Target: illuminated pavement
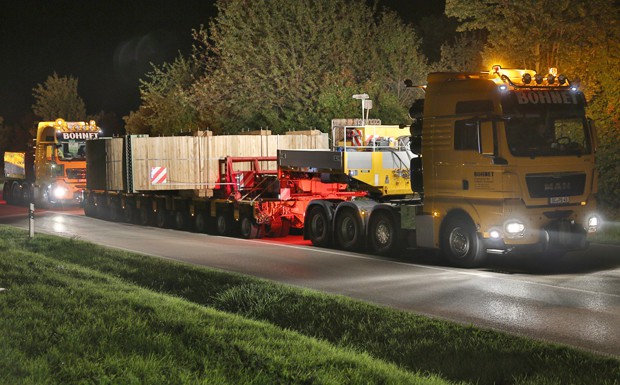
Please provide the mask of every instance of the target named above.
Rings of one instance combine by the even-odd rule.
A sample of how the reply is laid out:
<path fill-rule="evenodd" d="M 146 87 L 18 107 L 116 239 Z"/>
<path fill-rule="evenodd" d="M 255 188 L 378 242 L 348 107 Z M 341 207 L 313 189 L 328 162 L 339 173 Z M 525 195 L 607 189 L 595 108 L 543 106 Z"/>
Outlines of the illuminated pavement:
<path fill-rule="evenodd" d="M 114 247 L 257 276 L 291 284 L 349 296 L 419 313 L 571 345 L 598 352 L 620 356 L 620 246 L 594 245 L 586 252 L 571 254 L 553 269 L 539 267 L 538 261 L 525 258 L 518 259 L 492 256 L 486 269 L 466 270 L 447 267 L 429 252 L 411 251 L 398 258 L 389 259 L 354 253 L 315 248 L 299 237 L 290 237 L 286 240 L 243 240 L 108 222 L 84 217 L 80 209 L 52 212 L 36 211 L 35 231 L 71 236 Z M 0 222 L 27 228 L 26 209 L 0 204 Z"/>

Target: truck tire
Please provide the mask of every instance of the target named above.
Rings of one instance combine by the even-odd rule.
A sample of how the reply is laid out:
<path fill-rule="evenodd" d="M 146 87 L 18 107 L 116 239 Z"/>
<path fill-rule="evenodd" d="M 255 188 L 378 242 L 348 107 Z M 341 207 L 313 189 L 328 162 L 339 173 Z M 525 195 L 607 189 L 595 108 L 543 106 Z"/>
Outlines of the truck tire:
<path fill-rule="evenodd" d="M 135 210 L 133 206 L 130 204 L 126 204 L 122 212 L 122 217 L 124 222 L 127 223 L 133 223 L 134 221 Z"/>
<path fill-rule="evenodd" d="M 145 226 L 149 226 L 151 223 L 151 215 L 152 211 L 147 207 L 143 204 L 140 208 L 136 209 L 136 212 L 134 216 L 134 220 L 137 225 Z"/>
<path fill-rule="evenodd" d="M 247 216 L 242 216 L 240 223 L 240 234 L 242 238 L 249 239 L 255 239 L 259 237 L 260 230 L 260 226 L 257 224 L 255 222 L 251 217 Z"/>
<path fill-rule="evenodd" d="M 463 218 L 461 215 L 448 218 L 442 228 L 440 243 L 441 250 L 444 255 L 453 266 L 468 268 L 472 268 L 480 265 L 486 259 L 486 249 L 481 238 L 477 233 L 474 225 L 471 220 Z"/>
<path fill-rule="evenodd" d="M 190 229 L 191 226 L 190 217 L 189 213 L 184 211 L 175 211 L 173 216 L 174 224 L 174 228 L 177 230 L 186 230 Z"/>
<path fill-rule="evenodd" d="M 212 226 L 210 226 L 210 220 L 209 216 L 206 212 L 202 211 L 201 211 L 196 214 L 194 222 L 194 228 L 196 232 L 201 233 L 209 233 L 211 229 L 212 231 Z"/>
<path fill-rule="evenodd" d="M 25 202 L 22 201 L 22 187 L 19 183 L 15 182 L 12 184 L 11 191 L 11 204 L 16 205 L 21 205 Z"/>
<path fill-rule="evenodd" d="M 351 209 L 345 209 L 338 213 L 335 225 L 335 238 L 338 246 L 344 250 L 354 251 L 361 248 L 364 234 L 362 222 L 356 212 Z"/>
<path fill-rule="evenodd" d="M 5 200 L 7 204 L 12 204 L 11 189 L 11 185 L 9 182 L 5 182 L 3 188 L 3 200 Z"/>
<path fill-rule="evenodd" d="M 369 224 L 369 239 L 371 250 L 374 253 L 380 255 L 387 255 L 397 251 L 398 249 L 398 234 L 399 232 L 395 223 L 394 216 L 385 211 L 380 211 L 373 215 Z"/>
<path fill-rule="evenodd" d="M 305 222 L 305 225 L 308 237 L 314 246 L 323 247 L 329 247 L 332 241 L 331 234 L 331 226 L 325 209 L 319 206 L 315 206 L 310 211 Z"/>
<path fill-rule="evenodd" d="M 225 236 L 233 236 L 235 232 L 234 229 L 234 220 L 232 217 L 231 213 L 225 212 L 221 212 L 217 214 L 216 221 L 216 231 L 218 235 Z"/>
<path fill-rule="evenodd" d="M 155 214 L 155 223 L 157 227 L 164 228 L 170 227 L 170 213 L 165 209 L 159 209 Z"/>

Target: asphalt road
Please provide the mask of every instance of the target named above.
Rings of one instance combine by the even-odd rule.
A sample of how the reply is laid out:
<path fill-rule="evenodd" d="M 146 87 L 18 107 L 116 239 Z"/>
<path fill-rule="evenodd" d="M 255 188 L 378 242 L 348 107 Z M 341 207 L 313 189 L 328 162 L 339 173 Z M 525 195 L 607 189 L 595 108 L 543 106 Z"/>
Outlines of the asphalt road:
<path fill-rule="evenodd" d="M 295 285 L 348 296 L 417 313 L 569 345 L 596 352 L 620 357 L 620 246 L 593 244 L 588 251 L 569 254 L 561 263 L 541 265 L 540 261 L 529 258 L 512 258 L 492 255 L 486 268 L 471 270 L 458 269 L 442 265 L 442 260 L 427 251 L 410 251 L 395 258 L 382 258 L 370 255 L 317 248 L 297 236 L 284 239 L 244 240 L 109 222 L 83 216 L 81 209 L 57 211 L 37 211 L 35 215 L 35 231 L 74 237 L 104 245 L 256 276 Z M 0 204 L 0 222 L 28 229 L 26 209 Z"/>

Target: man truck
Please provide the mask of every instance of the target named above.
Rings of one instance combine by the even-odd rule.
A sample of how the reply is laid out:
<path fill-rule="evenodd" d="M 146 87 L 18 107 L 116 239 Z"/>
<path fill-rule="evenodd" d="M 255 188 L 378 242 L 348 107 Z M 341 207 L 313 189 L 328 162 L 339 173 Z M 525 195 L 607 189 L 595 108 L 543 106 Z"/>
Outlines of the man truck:
<path fill-rule="evenodd" d="M 413 121 L 409 146 L 411 160 L 407 168 L 393 159 L 404 157 L 392 147 L 371 145 L 373 129 L 365 127 L 344 127 L 336 137 L 345 139 L 344 148 L 323 152 L 283 150 L 279 152 L 279 168 L 287 173 L 314 172 L 323 174 L 325 180 L 347 180 L 349 184 L 369 192 L 369 196 L 348 201 L 318 200 L 310 202 L 306 209 L 304 235 L 316 245 L 337 247 L 350 250 L 369 249 L 376 253 L 387 254 L 409 243 L 418 247 L 439 249 L 453 265 L 469 267 L 481 265 L 488 253 L 510 254 L 517 251 L 555 256 L 587 247 L 587 234 L 596 231 L 600 220 L 596 212 L 597 175 L 595 169 L 596 136 L 594 126 L 586 117 L 584 95 L 563 76 L 542 75 L 530 70 L 503 69 L 496 65 L 491 71 L 480 73 L 434 73 L 429 75 L 424 100 L 415 103 L 409 111 Z M 346 147 L 346 138 L 359 136 L 370 145 Z M 403 191 L 405 173 L 410 176 L 410 192 Z"/>
<path fill-rule="evenodd" d="M 32 202 L 39 207 L 43 208 L 62 205 L 79 205 L 82 200 L 82 193 L 86 186 L 86 140 L 98 138 L 100 130 L 94 121 L 86 122 L 67 122 L 61 118 L 54 121 L 38 122 L 34 148 L 25 152 L 5 152 L 4 156 L 5 168 L 5 182 L 3 190 L 3 197 L 10 204 L 22 205 Z"/>

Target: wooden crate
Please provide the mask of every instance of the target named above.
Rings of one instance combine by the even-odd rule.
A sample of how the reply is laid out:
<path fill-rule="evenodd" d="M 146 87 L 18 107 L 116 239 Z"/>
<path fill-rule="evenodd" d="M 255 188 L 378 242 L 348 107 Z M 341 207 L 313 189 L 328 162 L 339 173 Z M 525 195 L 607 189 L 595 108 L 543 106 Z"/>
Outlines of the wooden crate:
<path fill-rule="evenodd" d="M 208 196 L 217 183 L 219 175 L 219 160 L 227 156 L 240 157 L 277 156 L 277 149 L 328 149 L 327 134 L 314 134 L 270 135 L 238 135 L 178 137 L 131 137 L 131 168 L 128 190 L 133 192 L 146 191 L 195 190 L 197 195 Z M 275 170 L 277 166 L 275 162 L 263 162 L 261 168 Z M 243 170 L 243 164 L 238 164 L 236 170 Z M 158 173 L 165 173 L 165 178 Z"/>

